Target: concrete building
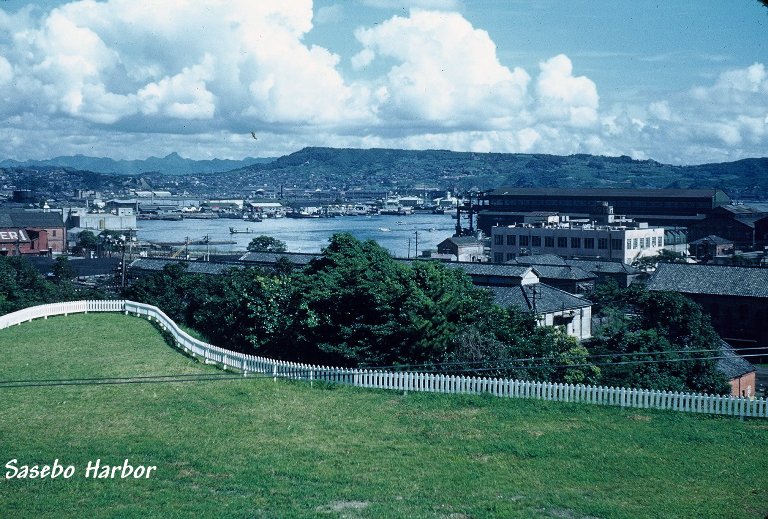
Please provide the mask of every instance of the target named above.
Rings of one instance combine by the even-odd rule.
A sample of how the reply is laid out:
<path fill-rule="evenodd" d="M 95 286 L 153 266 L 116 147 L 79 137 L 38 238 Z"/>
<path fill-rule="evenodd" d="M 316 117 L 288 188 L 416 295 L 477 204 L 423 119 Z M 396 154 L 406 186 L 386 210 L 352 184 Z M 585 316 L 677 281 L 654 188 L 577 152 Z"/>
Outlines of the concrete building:
<path fill-rule="evenodd" d="M 122 207 L 109 212 L 89 212 L 84 208 L 73 208 L 68 212 L 67 226 L 91 230 L 96 234 L 104 230 L 125 231 L 135 231 L 137 227 L 137 217 L 135 211 L 131 208 L 126 208 Z"/>
<path fill-rule="evenodd" d="M 596 258 L 630 264 L 641 257 L 657 255 L 664 247 L 664 229 L 659 227 L 649 227 L 641 223 L 633 226 L 621 225 L 576 224 L 568 223 L 556 225 L 516 225 L 505 227 L 492 227 L 491 232 L 491 260 L 496 263 L 501 263 L 531 254 L 551 254 L 572 258 Z"/>
<path fill-rule="evenodd" d="M 468 262 L 482 262 L 487 261 L 484 251 L 484 247 L 483 242 L 473 237 L 452 237 L 440 242 L 437 246 L 437 254 L 444 256 L 450 257 L 451 261 Z"/>

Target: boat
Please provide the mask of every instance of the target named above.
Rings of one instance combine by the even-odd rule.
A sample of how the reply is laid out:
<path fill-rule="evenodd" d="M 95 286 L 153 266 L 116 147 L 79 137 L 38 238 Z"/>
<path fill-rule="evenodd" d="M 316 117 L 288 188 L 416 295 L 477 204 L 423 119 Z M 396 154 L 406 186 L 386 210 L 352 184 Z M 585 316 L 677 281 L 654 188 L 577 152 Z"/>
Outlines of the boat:
<path fill-rule="evenodd" d="M 390 228 L 384 227 L 379 227 L 378 230 L 382 232 L 390 232 L 391 230 Z"/>
<path fill-rule="evenodd" d="M 256 231 L 246 228 L 245 230 L 241 230 L 231 227 L 229 228 L 230 234 L 254 234 Z"/>

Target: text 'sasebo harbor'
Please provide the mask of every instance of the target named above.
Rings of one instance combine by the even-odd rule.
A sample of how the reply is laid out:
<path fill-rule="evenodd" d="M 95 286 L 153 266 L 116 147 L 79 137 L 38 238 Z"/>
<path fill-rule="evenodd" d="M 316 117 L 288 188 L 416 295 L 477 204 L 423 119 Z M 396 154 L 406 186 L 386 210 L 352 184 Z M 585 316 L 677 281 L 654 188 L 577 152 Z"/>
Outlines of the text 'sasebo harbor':
<path fill-rule="evenodd" d="M 78 469 L 73 465 L 62 465 L 57 458 L 51 465 L 19 465 L 17 459 L 12 459 L 5 464 L 5 479 L 54 479 L 59 478 L 68 479 L 74 476 Z M 102 464 L 101 459 L 87 462 L 84 473 L 85 478 L 96 479 L 149 479 L 157 470 L 157 466 L 131 465 L 127 459 L 120 465 L 114 465 Z"/>

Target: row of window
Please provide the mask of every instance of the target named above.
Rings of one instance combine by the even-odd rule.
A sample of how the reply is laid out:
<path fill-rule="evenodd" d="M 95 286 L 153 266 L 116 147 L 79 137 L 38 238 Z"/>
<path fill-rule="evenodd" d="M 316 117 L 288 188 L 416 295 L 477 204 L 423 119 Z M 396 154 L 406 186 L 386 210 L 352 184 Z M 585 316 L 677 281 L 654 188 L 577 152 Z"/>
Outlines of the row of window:
<path fill-rule="evenodd" d="M 544 248 L 555 248 L 555 241 L 557 244 L 557 248 L 562 249 L 569 247 L 573 249 L 595 249 L 595 244 L 599 250 L 608 250 L 610 244 L 611 250 L 622 250 L 622 239 L 616 239 L 600 238 L 589 238 L 571 237 L 569 242 L 569 237 L 564 237 L 544 236 Z M 515 235 L 510 234 L 506 236 L 506 246 L 533 247 L 542 247 L 542 236 Z M 636 238 L 631 238 L 626 240 L 626 250 L 642 248 L 657 247 L 663 247 L 663 237 L 657 237 Z M 505 239 L 504 235 L 499 234 L 494 237 L 494 245 L 504 245 Z"/>

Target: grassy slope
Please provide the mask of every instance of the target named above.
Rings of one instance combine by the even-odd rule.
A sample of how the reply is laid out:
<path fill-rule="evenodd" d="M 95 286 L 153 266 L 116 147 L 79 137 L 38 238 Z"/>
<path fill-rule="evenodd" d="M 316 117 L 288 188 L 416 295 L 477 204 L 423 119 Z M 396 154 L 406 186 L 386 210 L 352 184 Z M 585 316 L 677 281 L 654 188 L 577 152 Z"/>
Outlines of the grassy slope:
<path fill-rule="evenodd" d="M 55 458 L 80 470 L 71 480 L 0 480 L 0 515 L 11 517 L 112 517 L 116 516 L 281 517 L 764 517 L 768 510 L 768 492 L 764 474 L 768 424 L 702 416 L 491 398 L 381 392 L 254 379 L 194 383 L 0 389 L 0 464 L 17 457 L 22 464 L 51 463 Z M 0 380 L 212 372 L 168 348 L 148 322 L 132 317 L 105 314 L 53 318 L 0 331 Z M 82 477 L 88 460 L 158 465 L 158 475 L 149 480 L 93 480 Z"/>

